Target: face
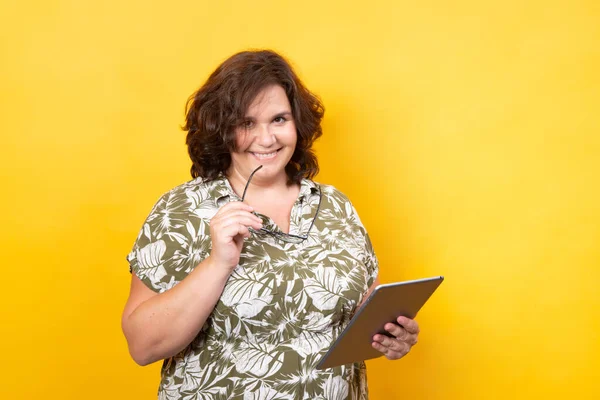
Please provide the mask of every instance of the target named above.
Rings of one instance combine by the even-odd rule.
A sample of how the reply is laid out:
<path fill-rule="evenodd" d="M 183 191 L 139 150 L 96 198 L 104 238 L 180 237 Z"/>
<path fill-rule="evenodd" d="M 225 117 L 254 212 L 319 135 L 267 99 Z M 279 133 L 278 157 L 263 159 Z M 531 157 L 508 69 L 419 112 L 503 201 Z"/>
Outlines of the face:
<path fill-rule="evenodd" d="M 237 150 L 231 153 L 232 161 L 229 174 L 241 175 L 241 178 L 246 179 L 259 165 L 263 166 L 253 177 L 252 182 L 257 183 L 261 182 L 265 183 L 279 181 L 287 181 L 285 169 L 295 150 L 297 139 L 296 127 L 292 116 L 291 107 L 284 89 L 278 85 L 273 85 L 265 88 L 255 98 L 246 112 L 244 124 L 236 129 L 236 140 Z"/>

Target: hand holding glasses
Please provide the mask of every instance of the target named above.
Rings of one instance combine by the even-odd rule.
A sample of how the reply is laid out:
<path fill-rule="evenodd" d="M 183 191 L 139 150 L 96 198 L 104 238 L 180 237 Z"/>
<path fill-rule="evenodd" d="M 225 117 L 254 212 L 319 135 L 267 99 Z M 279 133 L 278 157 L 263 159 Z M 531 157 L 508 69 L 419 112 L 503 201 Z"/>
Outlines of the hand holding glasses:
<path fill-rule="evenodd" d="M 253 227 L 248 228 L 250 231 L 258 235 L 268 235 L 287 243 L 299 244 L 306 240 L 317 218 L 321 204 L 322 194 L 319 186 L 319 200 L 315 214 L 309 227 L 304 235 L 299 235 L 287 234 L 283 232 L 264 228 L 267 222 L 264 217 L 254 212 L 251 213 L 262 219 L 263 227 L 257 229 Z M 264 166 L 261 165 L 253 171 L 249 177 L 244 189 L 241 200 L 243 202 L 251 180 L 254 174 Z"/>

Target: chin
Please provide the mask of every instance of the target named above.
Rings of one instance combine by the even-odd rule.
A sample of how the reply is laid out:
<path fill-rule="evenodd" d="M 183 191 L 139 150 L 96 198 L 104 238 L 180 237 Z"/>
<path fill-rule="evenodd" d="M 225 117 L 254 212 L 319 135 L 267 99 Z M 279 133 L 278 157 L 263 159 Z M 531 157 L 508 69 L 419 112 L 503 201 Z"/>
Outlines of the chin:
<path fill-rule="evenodd" d="M 257 171 L 255 175 L 256 177 L 267 178 L 272 178 L 277 177 L 280 175 L 287 175 L 285 168 L 287 164 L 281 165 L 279 164 L 275 165 L 267 163 L 261 164 L 260 163 L 251 169 L 250 173 L 251 173 L 262 164 L 262 168 Z"/>

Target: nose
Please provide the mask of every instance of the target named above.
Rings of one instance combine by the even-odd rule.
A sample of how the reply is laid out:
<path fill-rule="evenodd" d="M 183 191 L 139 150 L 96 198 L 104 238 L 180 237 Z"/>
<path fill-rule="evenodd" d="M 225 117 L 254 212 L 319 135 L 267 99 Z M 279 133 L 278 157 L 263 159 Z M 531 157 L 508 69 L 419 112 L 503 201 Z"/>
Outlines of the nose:
<path fill-rule="evenodd" d="M 260 125 L 256 131 L 256 140 L 258 144 L 262 147 L 268 148 L 275 144 L 277 140 L 274 133 L 270 130 L 269 125 Z"/>

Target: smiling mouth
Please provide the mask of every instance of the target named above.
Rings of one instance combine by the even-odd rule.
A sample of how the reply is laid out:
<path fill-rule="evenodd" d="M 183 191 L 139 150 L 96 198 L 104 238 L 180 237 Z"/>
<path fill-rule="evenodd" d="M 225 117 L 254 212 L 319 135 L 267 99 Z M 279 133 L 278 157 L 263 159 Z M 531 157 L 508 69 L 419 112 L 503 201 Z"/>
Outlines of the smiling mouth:
<path fill-rule="evenodd" d="M 263 153 L 251 152 L 254 156 L 260 160 L 268 160 L 276 157 L 278 153 L 281 149 L 279 149 L 269 153 Z"/>

